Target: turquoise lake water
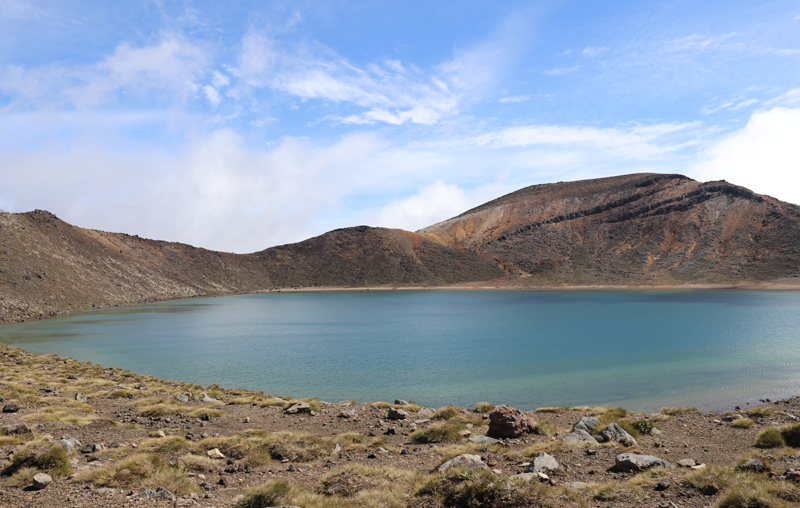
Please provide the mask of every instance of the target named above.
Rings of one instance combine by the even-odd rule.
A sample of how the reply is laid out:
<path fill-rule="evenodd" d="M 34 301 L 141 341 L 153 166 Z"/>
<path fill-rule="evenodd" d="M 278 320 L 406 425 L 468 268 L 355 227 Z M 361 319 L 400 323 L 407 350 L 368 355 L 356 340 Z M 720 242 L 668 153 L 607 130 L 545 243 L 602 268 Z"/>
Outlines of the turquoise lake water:
<path fill-rule="evenodd" d="M 46 320 L 0 327 L 0 342 L 38 353 L 52 353 L 169 379 L 262 390 L 269 394 L 299 397 L 315 396 L 331 402 L 412 399 L 419 404 L 471 406 L 480 401 L 509 404 L 525 410 L 543 406 L 612 405 L 640 411 L 657 410 L 664 406 L 694 406 L 706 410 L 758 403 L 758 399 L 800 395 L 800 293 L 720 290 L 618 291 L 357 291 L 277 293 L 183 300 L 79 313 Z"/>

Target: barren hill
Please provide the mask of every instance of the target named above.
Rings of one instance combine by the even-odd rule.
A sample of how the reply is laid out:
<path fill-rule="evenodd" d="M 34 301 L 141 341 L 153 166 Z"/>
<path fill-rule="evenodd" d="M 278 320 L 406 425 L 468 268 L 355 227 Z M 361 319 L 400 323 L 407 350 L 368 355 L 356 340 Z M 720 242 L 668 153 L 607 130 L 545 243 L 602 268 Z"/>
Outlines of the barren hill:
<path fill-rule="evenodd" d="M 723 181 L 701 183 L 680 175 L 634 174 L 609 178 L 532 186 L 504 196 L 418 232 L 451 244 L 499 259 L 530 284 L 545 285 L 733 283 L 770 281 L 800 274 L 800 207 L 761 195 Z"/>
<path fill-rule="evenodd" d="M 335 230 L 305 241 L 244 255 L 211 251 L 186 245 L 80 228 L 68 224 L 42 210 L 19 214 L 0 213 L 0 323 L 39 318 L 70 310 L 195 296 L 227 294 L 296 287 L 428 286 L 471 283 L 512 286 L 691 284 L 750 284 L 789 278 L 800 273 L 800 208 L 725 182 L 700 183 L 680 175 L 638 174 L 610 178 L 533 186 L 511 193 L 416 233 L 400 230 L 361 226 Z"/>

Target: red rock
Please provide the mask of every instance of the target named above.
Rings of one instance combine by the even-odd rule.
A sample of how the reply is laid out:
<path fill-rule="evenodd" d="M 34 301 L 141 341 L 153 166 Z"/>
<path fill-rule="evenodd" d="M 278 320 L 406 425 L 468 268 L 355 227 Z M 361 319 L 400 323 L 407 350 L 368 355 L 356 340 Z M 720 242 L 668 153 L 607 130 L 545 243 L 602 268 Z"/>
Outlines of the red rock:
<path fill-rule="evenodd" d="M 536 426 L 535 421 L 519 410 L 506 405 L 501 405 L 494 408 L 488 417 L 490 421 L 487 436 L 495 438 L 515 438 L 527 433 L 533 432 Z"/>

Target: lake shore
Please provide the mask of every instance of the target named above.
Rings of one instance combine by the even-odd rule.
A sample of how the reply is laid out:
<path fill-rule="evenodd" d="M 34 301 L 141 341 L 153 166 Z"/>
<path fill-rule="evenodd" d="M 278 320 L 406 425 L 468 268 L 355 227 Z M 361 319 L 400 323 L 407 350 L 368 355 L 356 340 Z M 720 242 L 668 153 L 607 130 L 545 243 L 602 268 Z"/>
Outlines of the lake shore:
<path fill-rule="evenodd" d="M 442 473 L 434 471 L 447 460 L 467 452 L 477 456 L 482 464 L 466 482 L 476 482 L 485 477 L 514 487 L 541 506 L 635 506 L 680 501 L 680 506 L 708 506 L 720 502 L 733 490 L 755 486 L 779 500 L 782 494 L 798 492 L 784 472 L 797 466 L 797 451 L 783 446 L 770 451 L 755 446 L 761 431 L 797 423 L 800 399 L 794 398 L 726 414 L 698 412 L 692 408 L 665 408 L 657 414 L 633 414 L 609 408 L 542 408 L 524 414 L 536 421 L 536 430 L 486 445 L 468 439 L 488 434 L 489 407 L 426 409 L 404 401 L 371 403 L 302 401 L 243 390 L 169 381 L 51 355 L 38 355 L 0 344 L 0 395 L 3 407 L 18 405 L 20 409 L 4 414 L 5 424 L 11 419 L 25 424 L 30 430 L 0 437 L 0 460 L 7 475 L 0 477 L 0 506 L 104 506 L 133 502 L 143 506 L 247 506 L 255 488 L 287 484 L 279 502 L 309 507 L 386 506 L 452 506 L 455 493 L 449 490 L 464 468 Z M 574 424 L 585 415 L 638 430 L 636 444 L 609 442 L 590 445 L 565 441 Z M 59 472 L 35 465 L 22 467 L 22 456 L 49 451 L 65 435 L 81 442 L 66 456 L 68 471 Z M 680 467 L 630 472 L 615 465 L 621 453 L 652 454 L 673 464 L 690 459 L 701 468 Z M 540 453 L 548 453 L 560 466 L 541 475 L 524 476 Z M 55 480 L 42 490 L 29 489 L 35 469 L 49 473 Z M 172 465 L 168 471 L 155 466 L 146 471 L 131 469 L 137 460 Z M 751 460 L 761 464 L 760 471 L 745 468 L 722 474 Z M 388 407 L 403 409 L 406 414 L 393 421 Z M 286 410 L 300 401 L 309 405 L 295 414 Z M 156 494 L 157 485 L 175 495 Z M 531 506 L 524 501 L 503 506 Z"/>

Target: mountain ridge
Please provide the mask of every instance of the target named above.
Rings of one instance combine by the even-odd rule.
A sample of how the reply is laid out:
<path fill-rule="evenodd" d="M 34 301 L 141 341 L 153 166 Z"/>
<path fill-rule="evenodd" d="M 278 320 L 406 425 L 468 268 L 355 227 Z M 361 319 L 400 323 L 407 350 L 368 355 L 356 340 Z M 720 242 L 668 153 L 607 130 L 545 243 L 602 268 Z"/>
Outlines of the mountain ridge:
<path fill-rule="evenodd" d="M 533 185 L 505 195 L 416 232 L 363 226 L 336 229 L 298 243 L 280 245 L 249 254 L 218 252 L 179 243 L 74 227 L 45 210 L 0 215 L 0 323 L 42 318 L 73 310 L 182 298 L 298 288 L 426 287 L 458 285 L 512 287 L 605 286 L 678 286 L 690 284 L 742 285 L 794 279 L 800 272 L 800 208 L 723 181 L 702 183 L 681 175 L 643 173 L 589 180 Z"/>

